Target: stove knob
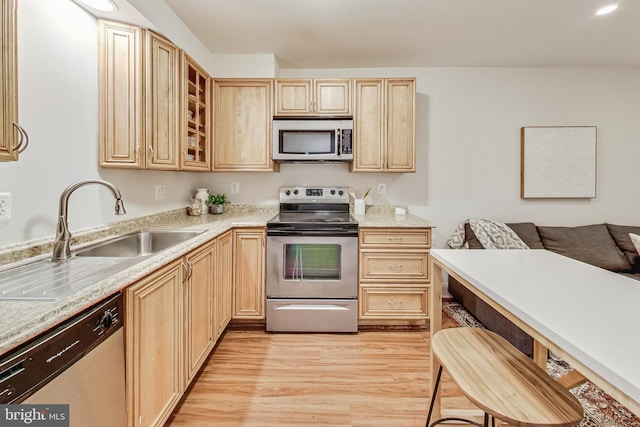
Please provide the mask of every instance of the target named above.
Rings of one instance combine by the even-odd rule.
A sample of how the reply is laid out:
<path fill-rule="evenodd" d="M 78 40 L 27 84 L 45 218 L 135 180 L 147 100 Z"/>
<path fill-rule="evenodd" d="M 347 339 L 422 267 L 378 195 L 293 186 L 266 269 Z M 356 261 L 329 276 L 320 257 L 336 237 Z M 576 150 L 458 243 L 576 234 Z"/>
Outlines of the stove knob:
<path fill-rule="evenodd" d="M 290 190 L 286 190 L 285 193 L 288 197 L 289 196 L 291 195 L 291 191 Z"/>
<path fill-rule="evenodd" d="M 344 195 L 344 191 L 343 190 L 339 190 L 338 192 L 339 196 L 343 196 Z"/>
<path fill-rule="evenodd" d="M 102 329 L 105 330 L 109 329 L 113 324 L 114 323 L 114 319 L 113 314 L 112 315 L 109 311 L 105 312 L 100 322 L 101 326 Z"/>
<path fill-rule="evenodd" d="M 293 191 L 294 195 L 298 195 L 299 192 L 298 189 L 296 189 Z"/>
<path fill-rule="evenodd" d="M 330 191 L 331 195 L 335 195 L 336 191 L 335 189 L 331 189 Z"/>

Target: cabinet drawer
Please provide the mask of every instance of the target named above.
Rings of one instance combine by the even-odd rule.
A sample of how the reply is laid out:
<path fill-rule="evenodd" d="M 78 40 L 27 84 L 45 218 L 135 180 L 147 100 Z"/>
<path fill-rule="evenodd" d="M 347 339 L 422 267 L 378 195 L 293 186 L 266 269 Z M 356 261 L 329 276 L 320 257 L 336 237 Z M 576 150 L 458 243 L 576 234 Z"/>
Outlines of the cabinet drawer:
<path fill-rule="evenodd" d="M 429 281 L 428 252 L 393 252 L 361 251 L 359 263 L 360 281 L 409 282 L 414 282 L 423 283 Z"/>
<path fill-rule="evenodd" d="M 360 233 L 360 246 L 364 248 L 371 247 L 396 248 L 406 248 L 410 247 L 421 248 L 429 248 L 431 244 L 431 229 L 425 229 L 362 229 Z"/>
<path fill-rule="evenodd" d="M 428 287 L 404 288 L 405 287 L 396 288 L 373 286 L 361 286 L 359 294 L 360 310 L 360 319 L 428 319 Z"/>

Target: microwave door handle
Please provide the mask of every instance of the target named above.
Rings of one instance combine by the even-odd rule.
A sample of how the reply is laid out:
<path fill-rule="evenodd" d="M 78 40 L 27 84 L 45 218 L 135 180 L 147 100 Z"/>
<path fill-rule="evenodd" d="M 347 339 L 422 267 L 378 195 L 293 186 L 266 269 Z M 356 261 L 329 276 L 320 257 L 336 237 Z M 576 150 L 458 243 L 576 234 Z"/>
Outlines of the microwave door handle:
<path fill-rule="evenodd" d="M 342 153 L 342 129 L 337 129 L 337 139 L 338 141 L 337 154 L 339 157 Z"/>

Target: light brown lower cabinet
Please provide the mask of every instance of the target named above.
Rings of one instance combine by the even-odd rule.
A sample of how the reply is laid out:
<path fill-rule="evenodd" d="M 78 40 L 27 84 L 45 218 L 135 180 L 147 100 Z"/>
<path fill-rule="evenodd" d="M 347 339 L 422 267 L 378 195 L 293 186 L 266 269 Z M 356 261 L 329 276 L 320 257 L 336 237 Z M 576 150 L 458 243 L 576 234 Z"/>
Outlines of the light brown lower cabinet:
<path fill-rule="evenodd" d="M 128 288 L 126 292 L 127 317 L 126 324 L 126 362 L 129 427 L 161 426 L 165 423 L 187 387 L 197 373 L 215 345 L 219 329 L 215 321 L 216 268 L 219 261 L 216 257 L 218 240 L 214 239 L 160 269 Z"/>
<path fill-rule="evenodd" d="M 184 371 L 182 361 L 182 349 L 183 267 L 181 258 L 169 264 L 129 287 L 126 291 L 126 320 L 125 324 L 126 348 L 126 372 L 128 415 L 128 423 L 129 427 L 161 426 L 168 418 L 181 397 L 184 389 Z"/>
<path fill-rule="evenodd" d="M 233 319 L 256 320 L 265 320 L 265 245 L 266 231 L 264 227 L 256 228 L 242 228 L 234 230 L 234 260 L 233 289 Z"/>
<path fill-rule="evenodd" d="M 429 266 L 429 250 L 431 246 L 431 228 L 366 228 L 359 229 L 359 325 L 424 325 L 429 318 L 428 305 L 428 296 L 430 283 Z"/>
<path fill-rule="evenodd" d="M 128 421 L 128 427 L 163 426 L 192 380 L 193 380 L 232 318 L 247 319 L 264 319 L 264 284 L 265 230 L 263 226 L 230 230 L 174 261 L 164 266 L 127 288 L 125 293 L 126 313 L 125 331 L 126 339 L 126 370 Z"/>
<path fill-rule="evenodd" d="M 428 287 L 422 286 L 396 286 L 385 284 L 376 285 L 371 284 L 360 287 L 359 292 L 360 314 L 360 318 L 364 320 L 372 319 L 407 320 L 420 320 L 428 318 Z"/>
<path fill-rule="evenodd" d="M 216 264 L 216 240 L 215 240 L 193 251 L 184 257 L 184 264 L 186 268 L 186 276 L 184 280 L 184 329 L 185 333 L 184 342 L 185 376 L 186 384 L 190 383 L 195 376 L 213 348 L 218 334 L 218 330 L 214 323 L 214 303 Z"/>
<path fill-rule="evenodd" d="M 217 336 L 220 337 L 231 319 L 232 311 L 232 291 L 233 269 L 233 231 L 228 231 L 217 238 L 217 257 L 215 296 L 215 327 L 217 330 Z"/>

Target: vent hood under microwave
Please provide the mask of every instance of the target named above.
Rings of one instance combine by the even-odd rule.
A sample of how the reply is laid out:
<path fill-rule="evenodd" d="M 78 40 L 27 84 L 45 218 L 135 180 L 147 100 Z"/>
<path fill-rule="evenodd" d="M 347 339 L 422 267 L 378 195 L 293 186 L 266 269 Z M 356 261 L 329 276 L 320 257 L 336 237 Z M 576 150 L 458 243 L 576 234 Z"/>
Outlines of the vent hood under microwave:
<path fill-rule="evenodd" d="M 351 162 L 353 158 L 353 145 L 352 141 L 353 121 L 348 119 L 273 119 L 273 160 L 277 162 Z"/>

